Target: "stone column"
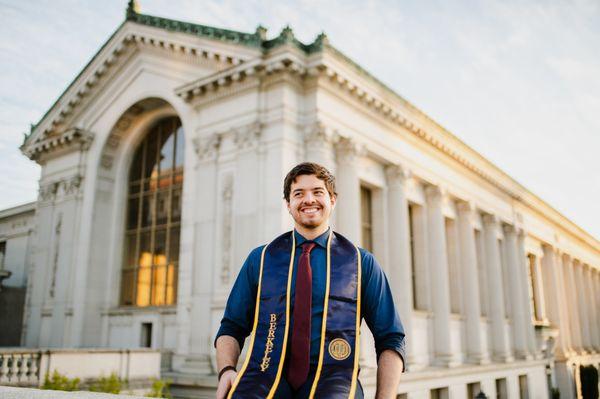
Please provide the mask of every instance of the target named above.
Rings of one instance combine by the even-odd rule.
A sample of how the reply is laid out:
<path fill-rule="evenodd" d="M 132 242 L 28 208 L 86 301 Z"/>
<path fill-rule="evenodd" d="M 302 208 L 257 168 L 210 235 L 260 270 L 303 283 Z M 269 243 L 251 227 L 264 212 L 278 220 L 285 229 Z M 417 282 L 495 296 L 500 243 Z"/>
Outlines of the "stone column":
<path fill-rule="evenodd" d="M 351 139 L 343 138 L 336 143 L 336 152 L 337 166 L 336 183 L 339 201 L 336 205 L 336 216 L 335 220 L 336 230 L 358 245 L 361 243 L 361 217 L 360 194 L 360 182 L 358 174 L 358 164 L 360 157 L 364 152 L 361 146 Z M 374 374 L 376 366 L 376 356 L 374 348 L 374 340 L 365 323 L 361 328 L 360 356 L 359 360 L 364 370 L 364 376 Z"/>
<path fill-rule="evenodd" d="M 336 170 L 335 155 L 332 147 L 333 141 L 333 134 L 331 130 L 318 121 L 305 130 L 304 140 L 305 144 L 305 160 L 309 162 L 314 162 L 325 166 L 330 172 L 335 174 Z"/>
<path fill-rule="evenodd" d="M 463 307 L 465 311 L 466 323 L 465 322 L 467 346 L 466 350 L 468 362 L 479 364 L 489 363 L 489 354 L 483 350 L 483 344 L 481 334 L 481 309 L 476 247 L 473 220 L 475 210 L 472 204 L 467 202 L 462 202 L 458 204 L 458 222 L 460 249 L 460 258 L 462 266 L 461 275 L 464 279 L 463 292 Z"/>
<path fill-rule="evenodd" d="M 593 327 L 597 334 L 595 344 L 596 348 L 600 353 L 600 271 L 592 268 L 591 271 L 592 279 L 591 277 L 592 295 L 592 307 L 595 314 L 595 323 Z"/>
<path fill-rule="evenodd" d="M 486 215 L 484 218 L 484 232 L 486 264 L 488 269 L 488 288 L 490 300 L 490 315 L 492 334 L 492 340 L 493 356 L 494 360 L 501 362 L 512 361 L 513 359 L 510 348 L 510 341 L 505 326 L 505 306 L 503 288 L 503 280 L 501 266 L 501 261 L 498 243 L 498 230 L 499 226 L 498 219 L 493 215 Z"/>
<path fill-rule="evenodd" d="M 531 283 L 533 278 L 530 273 L 528 261 L 525 250 L 525 238 L 526 234 L 524 230 L 520 229 L 517 234 L 517 255 L 519 272 L 518 277 L 520 282 L 522 295 L 524 303 L 523 312 L 523 321 L 525 332 L 527 350 L 531 355 L 535 355 L 537 348 L 535 336 L 535 331 L 533 323 L 534 318 L 533 316 L 531 304 L 531 299 L 535 293 L 530 291 L 533 287 Z"/>
<path fill-rule="evenodd" d="M 593 285 L 594 284 L 593 277 L 593 271 L 589 265 L 581 265 L 584 267 L 583 278 L 585 285 L 585 299 L 587 307 L 587 311 L 589 320 L 589 327 L 591 343 L 591 349 L 595 352 L 600 350 L 599 344 L 600 336 L 598 317 L 598 309 L 594 305 L 595 299 Z"/>
<path fill-rule="evenodd" d="M 434 364 L 445 366 L 451 366 L 455 364 L 455 355 L 451 346 L 450 335 L 450 301 L 448 261 L 447 257 L 444 216 L 442 212 L 443 200 L 443 193 L 439 187 L 430 186 L 426 188 L 427 204 L 429 255 L 433 302 L 432 306 L 434 323 L 434 341 L 435 355 Z"/>
<path fill-rule="evenodd" d="M 569 315 L 569 325 L 571 334 L 572 346 L 576 351 L 583 351 L 583 340 L 581 324 L 579 316 L 578 296 L 575 281 L 572 258 L 568 255 L 564 254 L 562 258 L 563 262 L 563 273 L 565 278 L 566 302 L 568 317 Z"/>
<path fill-rule="evenodd" d="M 399 310 L 400 315 L 407 337 L 412 337 L 411 324 L 413 305 L 411 252 L 410 241 L 410 231 L 408 209 L 408 202 L 406 196 L 406 182 L 409 177 L 409 172 L 400 165 L 390 165 L 386 169 L 388 188 L 388 232 L 389 254 L 388 277 L 392 290 L 394 301 Z M 408 364 L 411 364 L 412 351 L 413 345 L 408 345 Z"/>
<path fill-rule="evenodd" d="M 336 225 L 339 232 L 343 234 L 350 240 L 358 244 L 361 242 L 361 229 L 360 186 L 360 181 L 358 175 L 358 160 L 363 150 L 352 140 L 347 138 L 342 138 L 336 145 L 337 170 L 336 181 L 339 202 L 336 206 Z"/>
<path fill-rule="evenodd" d="M 544 255 L 542 259 L 544 274 L 544 282 L 547 283 L 545 292 L 548 305 L 547 311 L 549 320 L 552 326 L 559 329 L 559 335 L 556 343 L 557 357 L 560 360 L 564 359 L 569 356 L 570 350 L 568 316 L 563 310 L 562 304 L 565 300 L 562 285 L 563 281 L 561 278 L 561 265 L 558 257 L 553 248 L 548 245 L 544 245 L 543 248 Z"/>
<path fill-rule="evenodd" d="M 192 259 L 180 263 L 178 274 L 177 313 L 177 346 L 173 360 L 173 368 L 177 371 L 202 374 L 209 374 L 214 371 L 210 365 L 210 354 L 212 350 L 212 324 L 207 322 L 210 318 L 210 294 L 213 277 L 215 221 L 217 193 L 216 179 L 217 175 L 216 165 L 221 139 L 220 135 L 216 133 L 193 140 L 195 149 L 198 158 L 193 175 L 188 177 L 196 180 L 196 190 L 193 194 L 196 202 L 203 205 L 189 214 L 192 226 L 188 226 L 189 236 L 182 236 L 181 248 L 188 245 L 194 248 Z"/>
<path fill-rule="evenodd" d="M 580 322 L 582 343 L 582 347 L 589 351 L 593 351 L 591 336 L 591 324 L 590 322 L 591 312 L 588 306 L 588 299 L 586 293 L 586 283 L 583 276 L 583 265 L 578 261 L 573 261 L 572 266 L 574 273 L 574 277 L 576 300 Z"/>
<path fill-rule="evenodd" d="M 521 263 L 518 256 L 516 232 L 514 226 L 504 224 L 503 228 L 507 252 L 506 250 L 508 273 L 508 289 L 511 299 L 510 301 L 515 352 L 516 356 L 520 358 L 525 358 L 529 357 L 527 345 L 527 340 L 524 322 L 525 321 L 524 308 L 530 308 L 529 297 L 524 299 L 520 279 L 521 269 L 520 271 Z"/>

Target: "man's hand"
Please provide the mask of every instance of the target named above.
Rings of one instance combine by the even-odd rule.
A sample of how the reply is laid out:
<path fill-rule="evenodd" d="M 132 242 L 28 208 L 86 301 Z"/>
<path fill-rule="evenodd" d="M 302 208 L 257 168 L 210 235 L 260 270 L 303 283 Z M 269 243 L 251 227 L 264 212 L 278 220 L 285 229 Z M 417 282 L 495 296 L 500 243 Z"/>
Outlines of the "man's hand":
<path fill-rule="evenodd" d="M 233 370 L 228 370 L 222 375 L 217 388 L 216 397 L 218 399 L 225 399 L 235 380 L 237 376 L 237 372 Z"/>
<path fill-rule="evenodd" d="M 235 338 L 225 335 L 221 335 L 216 342 L 216 350 L 217 370 L 220 371 L 229 366 L 236 366 L 240 353 L 240 346 Z M 227 395 L 237 375 L 236 370 L 228 370 L 223 373 L 219 381 L 216 398 L 218 399 L 224 399 Z"/>

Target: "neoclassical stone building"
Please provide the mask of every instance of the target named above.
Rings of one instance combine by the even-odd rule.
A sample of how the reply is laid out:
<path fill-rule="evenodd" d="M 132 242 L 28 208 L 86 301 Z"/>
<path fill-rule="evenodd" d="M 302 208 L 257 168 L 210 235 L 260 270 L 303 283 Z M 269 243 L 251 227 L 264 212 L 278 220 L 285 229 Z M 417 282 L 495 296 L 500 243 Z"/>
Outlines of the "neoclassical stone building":
<path fill-rule="evenodd" d="M 398 392 L 404 398 L 472 397 L 480 391 L 502 398 L 547 398 L 551 387 L 559 387 L 562 398 L 573 397 L 579 388 L 579 365 L 600 365 L 600 243 L 335 49 L 322 34 L 309 44 L 299 42 L 288 27 L 271 40 L 261 26 L 253 33 L 236 32 L 140 14 L 131 4 L 123 23 L 31 131 L 21 150 L 42 167 L 24 323 L 23 345 L 35 347 L 160 347 L 179 396 L 214 386 L 213 341 L 231 285 L 248 251 L 293 226 L 282 201 L 282 177 L 298 162 L 308 160 L 324 164 L 337 174 L 339 198 L 333 227 L 376 254 L 387 273 L 407 331 L 409 372 L 404 376 Z M 369 392 L 373 389 L 375 357 L 367 329 L 363 335 L 361 380 Z"/>

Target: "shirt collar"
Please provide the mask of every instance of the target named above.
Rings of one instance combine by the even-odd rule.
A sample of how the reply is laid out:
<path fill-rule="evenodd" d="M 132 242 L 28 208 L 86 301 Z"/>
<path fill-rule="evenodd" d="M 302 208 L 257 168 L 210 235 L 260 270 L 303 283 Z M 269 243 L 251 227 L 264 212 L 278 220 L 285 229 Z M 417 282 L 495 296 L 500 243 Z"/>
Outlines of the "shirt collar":
<path fill-rule="evenodd" d="M 324 248 L 326 248 L 327 244 L 327 242 L 330 231 L 330 226 L 324 233 L 312 240 L 309 240 Z M 296 242 L 296 246 L 301 246 L 304 242 L 309 241 L 294 229 L 294 231 Z"/>

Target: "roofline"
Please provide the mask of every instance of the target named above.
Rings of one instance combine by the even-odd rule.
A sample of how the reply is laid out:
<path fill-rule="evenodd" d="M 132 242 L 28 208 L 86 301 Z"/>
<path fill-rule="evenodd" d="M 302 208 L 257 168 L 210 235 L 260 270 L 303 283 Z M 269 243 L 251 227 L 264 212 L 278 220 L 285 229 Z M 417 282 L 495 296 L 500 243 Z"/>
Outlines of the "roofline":
<path fill-rule="evenodd" d="M 25 133 L 25 137 L 21 147 L 25 146 L 27 142 L 41 122 L 47 117 L 69 90 L 78 80 L 88 68 L 97 58 L 104 49 L 118 33 L 127 21 L 123 21 L 119 26 L 103 44 L 93 56 L 85 65 L 76 76 L 61 93 L 36 124 L 31 124 L 29 133 Z"/>
<path fill-rule="evenodd" d="M 35 212 L 37 201 L 34 201 L 23 204 L 0 210 L 0 219 L 6 218 L 30 212 Z"/>
<path fill-rule="evenodd" d="M 464 149 L 471 156 L 504 181 L 499 183 L 503 186 L 504 190 L 516 200 L 545 214 L 552 213 L 568 222 L 572 228 L 599 246 L 600 241 L 551 206 L 478 152 L 465 143 L 399 94 L 339 50 L 330 44 L 326 35 L 322 33 L 310 44 L 302 43 L 295 38 L 292 29 L 286 26 L 276 38 L 267 40 L 266 35 L 267 30 L 259 25 L 254 33 L 249 33 L 214 27 L 138 13 L 133 7 L 128 7 L 125 19 L 88 62 L 36 124 L 31 126 L 29 134 L 26 134 L 21 149 L 25 147 L 37 128 L 54 109 L 73 86 L 113 39 L 123 28 L 127 22 L 178 32 L 185 33 L 203 38 L 221 41 L 253 48 L 266 53 L 282 45 L 288 44 L 294 46 L 307 55 L 319 52 L 328 53 L 349 66 L 357 73 L 397 100 L 416 116 L 423 120 L 427 126 L 422 126 L 431 133 L 440 134 L 445 138 Z M 415 121 L 409 121 L 407 125 L 415 134 L 422 135 L 421 127 L 415 125 Z"/>

